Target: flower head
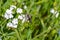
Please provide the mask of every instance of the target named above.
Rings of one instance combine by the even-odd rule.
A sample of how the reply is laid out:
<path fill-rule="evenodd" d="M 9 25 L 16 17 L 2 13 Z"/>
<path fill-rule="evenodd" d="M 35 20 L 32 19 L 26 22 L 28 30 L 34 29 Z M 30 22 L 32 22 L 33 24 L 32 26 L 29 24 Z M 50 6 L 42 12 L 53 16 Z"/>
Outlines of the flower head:
<path fill-rule="evenodd" d="M 23 24 L 26 20 L 25 17 L 22 21 Z"/>
<path fill-rule="evenodd" d="M 8 23 L 7 24 L 8 27 L 12 27 L 14 25 L 10 22 Z"/>
<path fill-rule="evenodd" d="M 56 19 L 59 15 L 59 14 L 57 11 L 56 15 Z"/>
<path fill-rule="evenodd" d="M 5 13 L 4 18 L 9 19 L 8 15 Z"/>
<path fill-rule="evenodd" d="M 21 8 L 17 8 L 17 13 L 22 13 L 23 11 Z"/>
<path fill-rule="evenodd" d="M 54 14 L 56 18 L 59 16 L 59 12 L 53 9 L 51 9 L 50 12 Z"/>
<path fill-rule="evenodd" d="M 12 22 L 14 25 L 18 24 L 18 19 L 16 18 L 15 17 L 12 21 Z"/>
<path fill-rule="evenodd" d="M 4 17 L 7 19 L 13 18 L 13 16 L 14 15 L 10 14 L 5 13 Z"/>
<path fill-rule="evenodd" d="M 8 24 L 7 22 L 7 26 L 11 28 L 17 28 L 17 25 L 12 24 L 14 23 L 9 22 Z"/>
<path fill-rule="evenodd" d="M 10 10 L 8 9 L 7 9 L 5 13 L 10 14 L 14 13 Z"/>
<path fill-rule="evenodd" d="M 24 16 L 20 15 L 19 14 L 18 19 L 22 19 L 21 20 L 24 18 L 22 17 Z"/>
<path fill-rule="evenodd" d="M 50 12 L 54 14 L 55 10 L 53 9 L 51 9 Z"/>
<path fill-rule="evenodd" d="M 28 6 L 24 5 L 24 9 L 27 9 L 27 7 Z"/>
<path fill-rule="evenodd" d="M 11 10 L 7 9 L 4 15 L 4 16 L 6 19 L 13 18 L 12 12 L 13 13 Z"/>
<path fill-rule="evenodd" d="M 15 5 L 11 5 L 10 8 L 10 10 L 13 10 L 15 8 L 16 10 L 16 6 Z"/>

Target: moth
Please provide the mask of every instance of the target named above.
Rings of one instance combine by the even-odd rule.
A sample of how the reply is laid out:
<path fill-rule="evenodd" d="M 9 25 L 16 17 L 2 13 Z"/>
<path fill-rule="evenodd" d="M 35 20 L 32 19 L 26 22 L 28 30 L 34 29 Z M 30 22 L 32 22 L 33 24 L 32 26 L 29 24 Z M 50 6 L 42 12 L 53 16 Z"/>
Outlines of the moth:
<path fill-rule="evenodd" d="M 31 20 L 32 16 L 28 14 L 26 14 L 26 20 L 30 22 L 31 22 Z"/>

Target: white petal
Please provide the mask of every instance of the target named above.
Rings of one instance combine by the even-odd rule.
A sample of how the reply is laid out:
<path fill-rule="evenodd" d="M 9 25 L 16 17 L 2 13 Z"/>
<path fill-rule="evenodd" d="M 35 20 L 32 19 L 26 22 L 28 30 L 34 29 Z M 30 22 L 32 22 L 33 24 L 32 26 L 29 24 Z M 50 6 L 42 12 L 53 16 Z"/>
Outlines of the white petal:
<path fill-rule="evenodd" d="M 52 9 L 49 11 L 54 14 L 54 11 L 56 10 Z"/>
<path fill-rule="evenodd" d="M 27 9 L 27 6 L 25 4 L 24 9 Z"/>
<path fill-rule="evenodd" d="M 10 8 L 10 10 L 13 10 L 15 8 L 16 10 L 16 6 L 15 5 L 11 5 Z"/>
<path fill-rule="evenodd" d="M 13 10 L 15 8 L 11 7 L 10 6 L 10 10 Z"/>
<path fill-rule="evenodd" d="M 7 24 L 8 27 L 12 27 L 14 25 L 10 22 L 8 23 Z"/>
<path fill-rule="evenodd" d="M 15 17 L 12 21 L 12 23 L 15 24 L 13 25 L 18 24 L 18 19 L 16 18 Z"/>
<path fill-rule="evenodd" d="M 13 15 L 11 14 L 7 16 L 10 18 L 13 18 Z"/>
<path fill-rule="evenodd" d="M 56 13 L 56 19 L 59 15 L 59 13 Z"/>
<path fill-rule="evenodd" d="M 23 17 L 24 16 L 19 15 L 18 18 L 19 19 L 21 19 L 22 21 Z"/>
<path fill-rule="evenodd" d="M 17 13 L 22 13 L 23 11 L 21 8 L 17 8 Z"/>
<path fill-rule="evenodd" d="M 7 22 L 7 26 L 13 28 L 17 28 L 17 25 L 12 24 L 14 23 L 9 22 L 8 24 Z"/>
<path fill-rule="evenodd" d="M 24 17 L 25 19 L 25 15 L 21 15 Z"/>
<path fill-rule="evenodd" d="M 25 21 L 25 17 L 22 21 L 23 24 Z"/>
<path fill-rule="evenodd" d="M 7 9 L 6 12 L 8 14 L 12 14 L 13 12 L 11 10 Z"/>
<path fill-rule="evenodd" d="M 8 15 L 5 13 L 4 18 L 9 19 Z"/>

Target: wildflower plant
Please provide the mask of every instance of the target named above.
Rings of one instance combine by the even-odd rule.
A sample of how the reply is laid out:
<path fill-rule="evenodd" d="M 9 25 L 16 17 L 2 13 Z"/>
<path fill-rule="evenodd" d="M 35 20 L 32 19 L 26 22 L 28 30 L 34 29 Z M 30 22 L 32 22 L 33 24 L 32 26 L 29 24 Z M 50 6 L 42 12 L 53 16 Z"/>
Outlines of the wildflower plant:
<path fill-rule="evenodd" d="M 0 0 L 0 40 L 60 40 L 60 0 Z"/>

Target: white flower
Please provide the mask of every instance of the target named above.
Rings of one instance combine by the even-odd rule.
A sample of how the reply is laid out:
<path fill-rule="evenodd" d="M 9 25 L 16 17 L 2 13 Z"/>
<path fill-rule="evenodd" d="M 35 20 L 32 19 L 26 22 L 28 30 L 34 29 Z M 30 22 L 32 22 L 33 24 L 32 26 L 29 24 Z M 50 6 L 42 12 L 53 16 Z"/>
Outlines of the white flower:
<path fill-rule="evenodd" d="M 12 21 L 12 22 L 14 25 L 18 24 L 18 19 L 16 18 L 15 17 Z"/>
<path fill-rule="evenodd" d="M 24 14 L 20 15 L 19 14 L 18 19 L 21 19 L 23 24 L 25 22 L 29 20 L 28 19 L 27 15 L 22 15 Z"/>
<path fill-rule="evenodd" d="M 8 15 L 6 14 L 5 13 L 4 18 L 9 19 Z"/>
<path fill-rule="evenodd" d="M 21 8 L 17 8 L 17 13 L 22 13 L 23 11 Z"/>
<path fill-rule="evenodd" d="M 14 25 L 10 22 L 8 23 L 7 24 L 8 27 L 12 27 Z"/>
<path fill-rule="evenodd" d="M 11 10 L 7 9 L 4 15 L 4 16 L 6 19 L 13 18 L 12 12 L 13 13 Z"/>
<path fill-rule="evenodd" d="M 17 25 L 12 24 L 14 23 L 9 22 L 8 24 L 7 22 L 7 26 L 13 28 L 17 28 Z"/>
<path fill-rule="evenodd" d="M 59 15 L 59 14 L 57 11 L 56 15 L 56 19 Z"/>
<path fill-rule="evenodd" d="M 53 9 L 51 9 L 50 12 L 54 14 L 56 18 L 59 16 L 59 12 Z"/>
<path fill-rule="evenodd" d="M 24 17 L 22 21 L 22 23 L 23 23 L 27 21 L 28 21 L 28 17 L 27 17 L 24 15 L 23 14 Z"/>
<path fill-rule="evenodd" d="M 7 9 L 6 12 L 8 14 L 12 14 L 13 12 L 11 10 Z"/>
<path fill-rule="evenodd" d="M 16 6 L 15 5 L 11 5 L 10 8 L 10 10 L 13 10 L 15 8 L 16 10 Z"/>
<path fill-rule="evenodd" d="M 23 19 L 23 17 L 24 16 L 20 15 L 19 14 L 18 19 Z"/>
<path fill-rule="evenodd" d="M 25 16 L 26 15 L 21 14 L 23 15 L 19 15 L 18 18 L 18 19 L 22 20 L 22 24 L 23 23 L 27 20 Z"/>
<path fill-rule="evenodd" d="M 13 15 L 12 14 L 8 14 L 6 12 L 4 16 L 6 19 L 13 18 Z"/>
<path fill-rule="evenodd" d="M 25 4 L 24 9 L 27 9 L 27 6 Z"/>
<path fill-rule="evenodd" d="M 13 18 L 13 15 L 11 14 L 7 16 L 10 18 Z"/>
<path fill-rule="evenodd" d="M 23 17 L 24 19 L 26 15 L 22 15 Z"/>
<path fill-rule="evenodd" d="M 25 17 L 22 21 L 23 24 L 26 20 Z"/>
<path fill-rule="evenodd" d="M 50 12 L 54 14 L 55 10 L 53 9 L 51 9 Z"/>

